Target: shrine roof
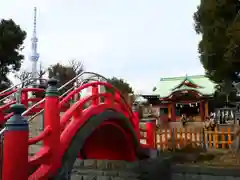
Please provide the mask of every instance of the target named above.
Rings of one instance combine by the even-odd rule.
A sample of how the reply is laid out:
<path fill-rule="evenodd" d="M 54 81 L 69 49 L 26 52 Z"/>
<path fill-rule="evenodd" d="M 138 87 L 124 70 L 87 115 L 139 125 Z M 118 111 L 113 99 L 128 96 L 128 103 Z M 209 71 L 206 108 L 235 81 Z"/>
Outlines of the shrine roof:
<path fill-rule="evenodd" d="M 187 90 L 196 91 L 202 95 L 205 96 L 210 96 L 214 94 L 216 84 L 215 84 L 205 76 L 203 75 L 199 75 L 187 76 L 188 75 L 180 77 L 175 77 L 161 78 L 160 81 L 156 87 L 154 92 L 157 94 L 159 94 L 161 98 L 164 98 L 169 96 L 173 93 L 177 91 L 182 91 Z"/>

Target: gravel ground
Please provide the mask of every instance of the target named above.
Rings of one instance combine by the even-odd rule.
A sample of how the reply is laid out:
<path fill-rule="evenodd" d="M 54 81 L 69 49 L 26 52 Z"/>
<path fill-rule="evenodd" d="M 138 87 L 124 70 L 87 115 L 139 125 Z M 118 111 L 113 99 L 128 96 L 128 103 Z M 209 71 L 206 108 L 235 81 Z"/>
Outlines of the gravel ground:
<path fill-rule="evenodd" d="M 230 151 L 225 152 L 213 153 L 215 157 L 211 160 L 201 161 L 191 162 L 187 162 L 183 164 L 195 164 L 203 166 L 207 166 L 222 167 L 239 167 L 240 169 L 240 152 L 234 153 Z"/>

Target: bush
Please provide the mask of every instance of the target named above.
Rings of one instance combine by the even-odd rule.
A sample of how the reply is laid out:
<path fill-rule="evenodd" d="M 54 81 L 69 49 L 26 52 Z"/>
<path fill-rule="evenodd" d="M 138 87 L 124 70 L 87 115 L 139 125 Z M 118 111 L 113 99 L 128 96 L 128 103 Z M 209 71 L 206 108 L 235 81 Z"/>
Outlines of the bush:
<path fill-rule="evenodd" d="M 187 143 L 184 142 L 180 139 L 176 139 L 174 143 L 175 147 L 174 149 L 173 144 L 172 147 L 168 148 L 168 151 L 174 152 L 189 153 L 198 153 L 206 151 L 201 147 L 201 145 L 192 141 L 188 140 Z M 171 139 L 169 142 L 168 140 L 168 144 L 172 144 Z"/>
<path fill-rule="evenodd" d="M 191 162 L 195 163 L 198 162 L 209 161 L 214 159 L 215 155 L 207 153 L 206 152 L 201 146 L 201 145 L 191 141 L 188 141 L 186 145 L 184 146 L 179 146 L 174 149 L 167 149 L 171 152 L 173 152 L 174 160 L 177 163 L 184 163 Z"/>

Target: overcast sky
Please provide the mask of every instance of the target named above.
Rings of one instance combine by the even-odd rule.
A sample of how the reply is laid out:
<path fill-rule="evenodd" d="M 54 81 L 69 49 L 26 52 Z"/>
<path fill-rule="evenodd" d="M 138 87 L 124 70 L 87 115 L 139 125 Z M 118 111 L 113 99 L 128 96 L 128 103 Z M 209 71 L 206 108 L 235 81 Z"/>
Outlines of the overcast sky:
<path fill-rule="evenodd" d="M 31 68 L 31 64 L 29 60 L 30 48 L 33 25 L 33 7 L 37 6 L 38 10 L 37 25 L 37 32 L 39 40 L 39 45 L 40 60 L 45 67 L 58 62 L 65 63 L 71 59 L 75 59 L 83 61 L 86 70 L 100 73 L 108 77 L 114 76 L 126 79 L 137 91 L 150 92 L 161 77 L 178 76 L 201 74 L 204 72 L 198 58 L 197 47 L 199 39 L 193 28 L 193 14 L 196 10 L 199 0 L 168 1 L 164 0 L 60 0 L 40 0 L 36 1 L 30 0 L 9 0 L 0 2 L 0 18 L 13 18 L 16 23 L 21 25 L 22 28 L 27 31 L 28 36 L 25 42 L 26 47 L 24 51 L 25 58 L 23 69 Z"/>

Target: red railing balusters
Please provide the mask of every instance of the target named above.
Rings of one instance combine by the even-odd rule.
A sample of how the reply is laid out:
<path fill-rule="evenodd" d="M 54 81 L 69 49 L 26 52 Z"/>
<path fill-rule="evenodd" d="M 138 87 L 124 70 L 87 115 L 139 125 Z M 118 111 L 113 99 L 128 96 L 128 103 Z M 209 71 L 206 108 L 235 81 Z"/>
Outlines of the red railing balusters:
<path fill-rule="evenodd" d="M 94 96 L 98 94 L 99 93 L 98 86 L 97 85 L 93 85 L 92 88 L 92 95 Z M 100 100 L 98 97 L 97 97 L 93 99 L 92 104 L 93 105 L 98 105 L 98 104 Z"/>
<path fill-rule="evenodd" d="M 27 109 L 28 107 L 28 92 L 26 91 L 22 91 L 21 96 L 21 104 L 23 104 Z"/>

